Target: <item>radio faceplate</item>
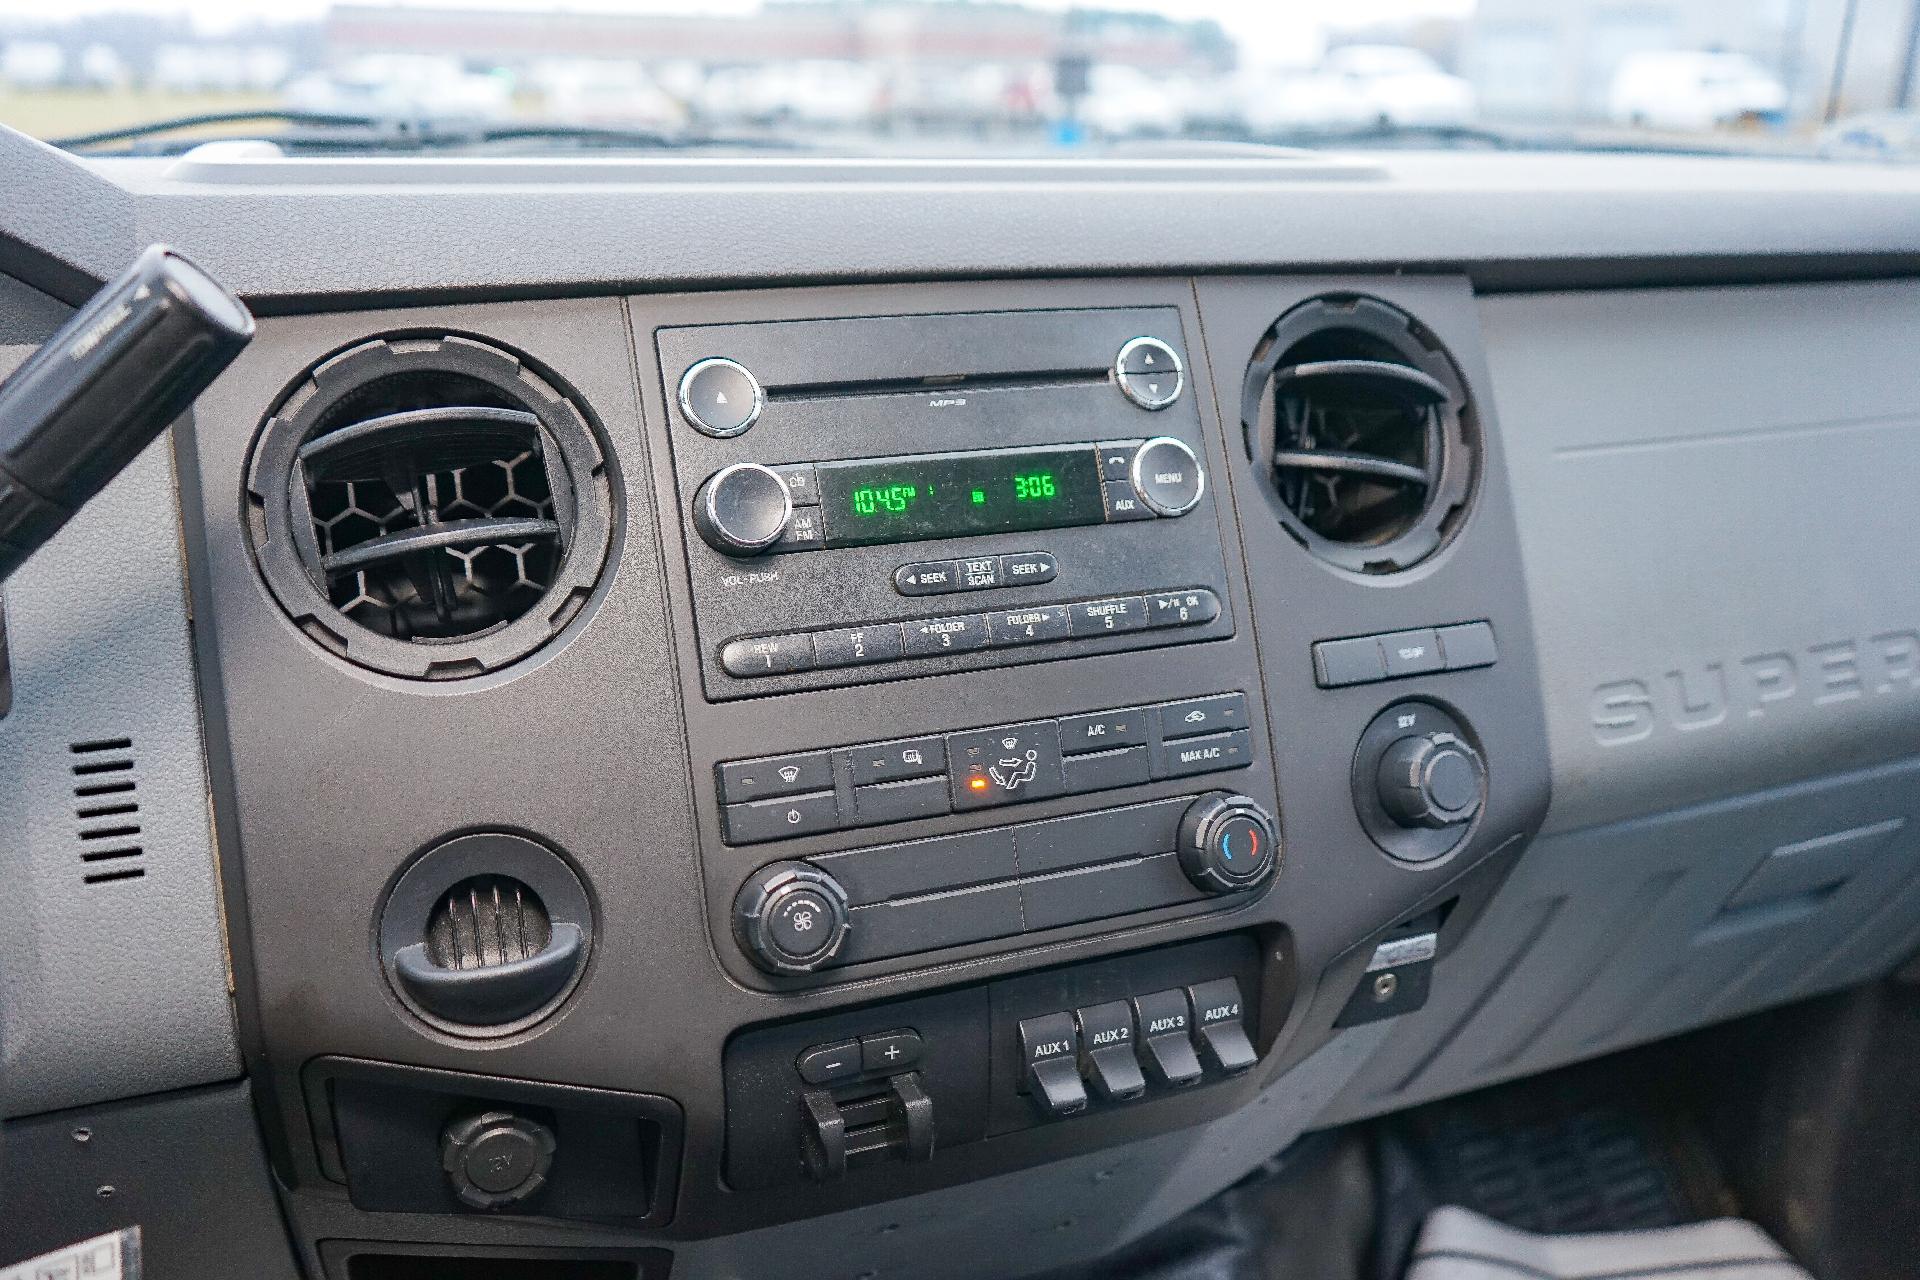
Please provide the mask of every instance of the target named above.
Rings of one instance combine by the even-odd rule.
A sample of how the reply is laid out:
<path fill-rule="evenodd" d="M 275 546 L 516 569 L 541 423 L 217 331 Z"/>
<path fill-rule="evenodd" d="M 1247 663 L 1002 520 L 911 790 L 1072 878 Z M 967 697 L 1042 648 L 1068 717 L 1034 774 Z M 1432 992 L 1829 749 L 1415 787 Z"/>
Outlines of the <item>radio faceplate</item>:
<path fill-rule="evenodd" d="M 1187 337 L 1174 307 L 879 317 L 672 328 L 657 331 L 677 495 L 686 543 L 704 690 L 714 700 L 1008 665 L 1231 636 L 1234 629 L 1214 493 L 1204 473 L 1201 422 L 1183 366 Z"/>

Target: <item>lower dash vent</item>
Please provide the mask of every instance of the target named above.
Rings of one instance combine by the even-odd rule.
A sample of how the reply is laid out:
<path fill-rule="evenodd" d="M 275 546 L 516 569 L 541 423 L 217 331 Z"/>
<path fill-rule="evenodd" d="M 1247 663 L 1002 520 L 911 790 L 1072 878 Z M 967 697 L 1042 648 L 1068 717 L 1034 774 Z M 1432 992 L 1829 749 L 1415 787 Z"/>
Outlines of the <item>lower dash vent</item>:
<path fill-rule="evenodd" d="M 89 886 L 138 879 L 146 875 L 135 764 L 132 739 L 121 737 L 76 742 L 69 745 L 69 767 L 73 780 L 75 831 L 83 882 Z"/>

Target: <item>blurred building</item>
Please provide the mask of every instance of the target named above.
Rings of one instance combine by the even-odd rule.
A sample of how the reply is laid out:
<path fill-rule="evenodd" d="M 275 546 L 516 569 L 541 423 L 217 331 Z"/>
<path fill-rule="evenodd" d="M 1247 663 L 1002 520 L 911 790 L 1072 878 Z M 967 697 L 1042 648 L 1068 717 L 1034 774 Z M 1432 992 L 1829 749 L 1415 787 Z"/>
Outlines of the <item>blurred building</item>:
<path fill-rule="evenodd" d="M 1521 119 L 1594 119 L 1604 114 L 1614 73 L 1627 56 L 1642 51 L 1716 50 L 1748 54 L 1788 87 L 1795 117 L 1817 117 L 1825 106 L 1849 0 L 1479 0 L 1462 39 L 1460 70 L 1475 86 L 1485 115 Z M 1842 105 L 1850 111 L 1897 105 L 1912 58 L 1912 24 L 1920 7 L 1915 0 L 1853 0 L 1856 14 L 1846 52 Z"/>
<path fill-rule="evenodd" d="M 651 66 L 681 63 L 720 66 L 802 61 L 938 65 L 1027 64 L 1075 51 L 1100 61 L 1159 72 L 1206 72 L 1232 64 L 1233 47 L 1214 22 L 1176 22 L 1148 15 L 1047 12 L 1012 3 L 879 3 L 848 0 L 803 0 L 773 4 L 749 17 L 403 8 L 347 4 L 332 7 L 324 25 L 328 50 L 336 62 L 371 53 L 452 54 L 476 64 L 512 67 L 538 59 L 583 58 L 629 60 Z"/>

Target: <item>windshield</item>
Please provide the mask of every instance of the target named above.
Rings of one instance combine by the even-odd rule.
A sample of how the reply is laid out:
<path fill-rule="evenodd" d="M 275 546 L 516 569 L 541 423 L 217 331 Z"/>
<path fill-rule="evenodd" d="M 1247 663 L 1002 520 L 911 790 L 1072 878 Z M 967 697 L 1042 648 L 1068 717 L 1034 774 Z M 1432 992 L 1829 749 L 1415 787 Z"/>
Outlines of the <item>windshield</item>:
<path fill-rule="evenodd" d="M 531 151 L 584 146 L 1070 154 L 1239 144 L 1541 147 L 1795 154 L 1902 161 L 1920 157 L 1912 120 L 1920 5 L 1900 0 L 1378 0 L 1071 4 L 1047 0 L 436 0 L 399 4 L 282 0 L 0 0 L 0 124 L 91 153 L 176 153 L 208 139 L 270 139 L 289 153 L 446 145 Z"/>

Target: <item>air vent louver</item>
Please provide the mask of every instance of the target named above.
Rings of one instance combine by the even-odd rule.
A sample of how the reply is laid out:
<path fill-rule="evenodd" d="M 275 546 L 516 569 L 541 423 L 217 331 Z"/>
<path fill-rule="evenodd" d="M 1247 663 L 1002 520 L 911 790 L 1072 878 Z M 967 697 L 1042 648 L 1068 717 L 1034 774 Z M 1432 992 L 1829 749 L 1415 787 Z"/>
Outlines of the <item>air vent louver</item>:
<path fill-rule="evenodd" d="M 120 737 L 76 742 L 68 746 L 82 882 L 88 885 L 99 885 L 143 878 L 146 874 L 136 770 L 131 738 Z"/>
<path fill-rule="evenodd" d="M 1311 551 L 1343 569 L 1376 574 L 1406 569 L 1433 552 L 1453 529 L 1470 493 L 1475 466 L 1471 421 L 1462 384 L 1447 356 L 1410 317 L 1375 300 L 1316 299 L 1285 315 L 1266 335 L 1249 370 L 1243 400 L 1243 422 L 1254 461 L 1271 471 L 1271 498 L 1284 528 Z"/>
<path fill-rule="evenodd" d="M 546 948 L 553 930 L 540 897 L 520 881 L 504 876 L 479 876 L 456 884 L 435 906 L 427 931 L 428 956 L 437 967 L 453 970 L 493 968 L 534 957 Z"/>
<path fill-rule="evenodd" d="M 249 477 L 256 556 L 276 595 L 310 635 L 356 661 L 393 674 L 445 678 L 492 670 L 529 652 L 578 614 L 599 574 L 609 538 L 611 500 L 600 446 L 574 403 L 508 353 L 470 338 L 381 339 L 350 349 L 315 369 L 263 429 Z"/>

